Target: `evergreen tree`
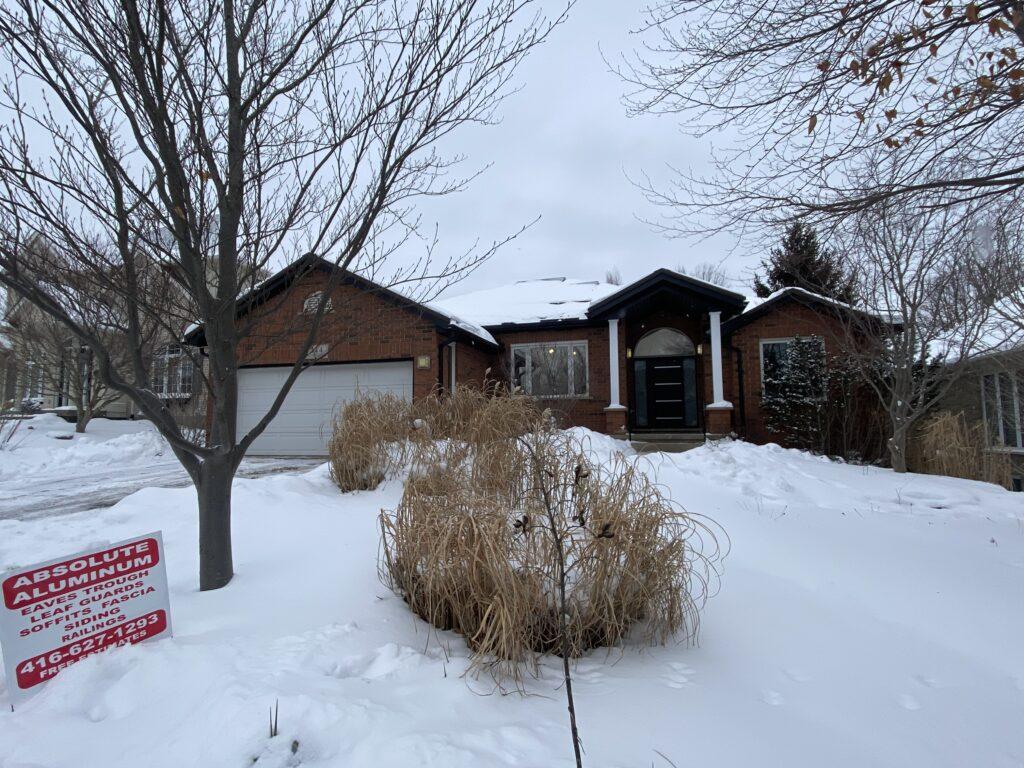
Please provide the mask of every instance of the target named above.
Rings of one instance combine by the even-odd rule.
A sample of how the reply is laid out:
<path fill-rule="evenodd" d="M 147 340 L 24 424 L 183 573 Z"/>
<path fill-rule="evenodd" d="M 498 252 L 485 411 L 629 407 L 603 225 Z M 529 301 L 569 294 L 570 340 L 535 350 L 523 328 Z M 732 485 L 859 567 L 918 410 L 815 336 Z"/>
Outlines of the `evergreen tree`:
<path fill-rule="evenodd" d="M 778 357 L 765 359 L 763 378 L 762 409 L 768 431 L 779 434 L 783 443 L 793 447 L 820 452 L 825 452 L 828 388 L 824 349 L 820 338 L 798 338 L 792 340 Z"/>
<path fill-rule="evenodd" d="M 822 247 L 813 228 L 797 221 L 788 228 L 779 247 L 772 249 L 768 258 L 760 263 L 765 276 L 756 275 L 754 279 L 754 289 L 757 296 L 764 298 L 776 291 L 789 287 L 799 287 L 830 298 L 850 304 L 854 303 L 855 297 L 854 278 L 845 267 L 838 255 L 829 249 Z"/>

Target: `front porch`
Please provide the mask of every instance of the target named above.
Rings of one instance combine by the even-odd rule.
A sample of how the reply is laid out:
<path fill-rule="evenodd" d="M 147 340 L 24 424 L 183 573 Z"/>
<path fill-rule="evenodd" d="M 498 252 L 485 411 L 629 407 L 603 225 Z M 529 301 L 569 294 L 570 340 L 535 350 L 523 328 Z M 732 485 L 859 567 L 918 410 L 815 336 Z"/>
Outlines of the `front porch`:
<path fill-rule="evenodd" d="M 674 445 L 684 449 L 703 442 L 706 436 L 722 436 L 734 432 L 733 407 L 727 388 L 732 382 L 727 379 L 720 324 L 743 310 L 746 301 L 742 295 L 663 269 L 592 306 L 589 315 L 592 319 L 606 319 L 608 326 L 608 353 L 609 401 L 605 411 L 607 433 L 624 434 L 643 445 Z"/>

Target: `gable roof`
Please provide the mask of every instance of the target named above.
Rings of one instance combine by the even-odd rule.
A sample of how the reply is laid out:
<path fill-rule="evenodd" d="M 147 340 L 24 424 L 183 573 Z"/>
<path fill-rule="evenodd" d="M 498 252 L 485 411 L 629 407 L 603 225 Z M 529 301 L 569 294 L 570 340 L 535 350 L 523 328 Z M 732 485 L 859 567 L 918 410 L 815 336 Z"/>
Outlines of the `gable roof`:
<path fill-rule="evenodd" d="M 847 312 L 874 318 L 884 323 L 885 319 L 881 315 L 857 308 L 849 304 L 797 287 L 788 287 L 779 290 L 760 300 L 744 312 L 724 322 L 721 329 L 724 334 L 731 334 L 753 321 L 779 309 L 782 304 L 792 301 L 811 308 L 824 309 L 841 313 Z"/>
<path fill-rule="evenodd" d="M 724 310 L 741 312 L 748 301 L 745 296 L 705 281 L 675 272 L 665 268 L 661 268 L 592 304 L 587 315 L 593 317 L 608 315 L 641 298 L 648 292 L 665 288 L 696 295 L 714 306 L 719 306 Z"/>
<path fill-rule="evenodd" d="M 313 272 L 341 272 L 339 285 L 350 285 L 373 292 L 385 301 L 405 308 L 435 323 L 439 328 L 468 334 L 490 346 L 497 347 L 497 343 L 491 334 L 473 322 L 442 311 L 428 303 L 419 302 L 400 293 L 350 271 L 343 270 L 333 263 L 312 254 L 307 254 L 273 275 L 239 298 L 236 304 L 236 315 L 243 314 L 265 302 L 289 286 L 297 279 Z M 202 325 L 193 325 L 186 330 L 183 341 L 200 347 L 206 343 Z"/>

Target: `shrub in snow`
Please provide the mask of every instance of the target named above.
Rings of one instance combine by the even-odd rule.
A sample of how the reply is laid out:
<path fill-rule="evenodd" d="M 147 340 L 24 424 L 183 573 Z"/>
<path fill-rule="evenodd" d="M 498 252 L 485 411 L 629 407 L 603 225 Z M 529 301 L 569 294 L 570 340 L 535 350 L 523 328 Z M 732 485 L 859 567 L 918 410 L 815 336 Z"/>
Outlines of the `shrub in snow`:
<path fill-rule="evenodd" d="M 944 475 L 993 483 L 1008 489 L 1012 488 L 1012 463 L 1010 454 L 1004 451 L 994 451 L 989 449 L 982 424 L 970 425 L 962 412 L 939 411 L 925 418 L 916 428 L 908 444 L 908 465 L 912 471 L 937 475 Z"/>
<path fill-rule="evenodd" d="M 6 450 L 13 449 L 16 443 L 15 437 L 18 433 L 21 423 L 21 419 L 15 418 L 14 414 L 0 410 L 0 450 Z"/>
<path fill-rule="evenodd" d="M 541 411 L 531 398 L 509 392 L 497 385 L 482 389 L 459 385 L 454 393 L 439 390 L 426 397 L 411 403 L 391 393 L 372 393 L 359 396 L 345 405 L 335 417 L 332 435 L 328 447 L 331 478 L 344 491 L 375 489 L 390 473 L 407 464 L 415 446 L 428 451 L 436 439 L 447 439 L 466 452 L 484 443 L 518 435 L 542 417 Z"/>
<path fill-rule="evenodd" d="M 838 356 L 826 357 L 821 338 L 797 337 L 788 344 L 784 354 L 770 360 L 766 358 L 763 376 L 762 410 L 767 430 L 776 435 L 783 445 L 859 461 L 875 461 L 885 454 L 886 419 L 874 394 L 850 361 Z"/>
<path fill-rule="evenodd" d="M 662 643 L 671 637 L 696 638 L 700 610 L 715 576 L 719 551 L 713 523 L 685 512 L 621 455 L 607 463 L 591 463 L 586 446 L 573 436 L 538 423 L 528 435 L 482 442 L 468 449 L 450 442 L 419 450 L 398 509 L 381 512 L 382 545 L 380 567 L 382 580 L 405 599 L 413 611 L 438 628 L 460 632 L 470 645 L 474 670 L 520 681 L 523 668 L 536 672 L 539 656 L 549 653 L 575 658 L 591 648 L 615 646 L 630 638 L 640 642 Z"/>
<path fill-rule="evenodd" d="M 335 415 L 332 433 L 328 446 L 330 476 L 342 491 L 369 490 L 377 487 L 391 471 L 405 463 L 405 448 L 411 429 L 411 417 L 409 403 L 395 394 L 387 392 L 376 392 L 370 395 L 361 395 L 349 402 Z"/>

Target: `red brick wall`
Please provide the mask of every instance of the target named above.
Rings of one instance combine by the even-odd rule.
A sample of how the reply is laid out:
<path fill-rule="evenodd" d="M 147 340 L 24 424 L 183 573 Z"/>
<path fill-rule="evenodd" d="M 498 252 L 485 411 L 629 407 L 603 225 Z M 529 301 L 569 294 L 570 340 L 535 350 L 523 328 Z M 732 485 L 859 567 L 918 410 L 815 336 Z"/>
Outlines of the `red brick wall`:
<path fill-rule="evenodd" d="M 508 381 L 511 367 L 510 357 L 512 344 L 552 341 L 587 341 L 588 352 L 589 396 L 582 398 L 546 400 L 544 404 L 552 409 L 566 425 L 577 425 L 603 432 L 606 428 L 605 409 L 610 401 L 608 339 L 608 327 L 606 322 L 599 325 L 539 331 L 517 331 L 499 334 L 498 341 L 504 345 L 500 361 L 496 362 L 494 371 L 503 380 Z M 620 327 L 619 341 L 620 399 L 626 398 L 625 352 L 625 336 Z M 461 379 L 463 374 L 459 368 L 457 375 Z"/>
<path fill-rule="evenodd" d="M 744 398 L 746 421 L 745 438 L 756 443 L 776 442 L 779 437 L 767 430 L 761 408 L 761 380 L 760 341 L 798 336 L 815 336 L 824 339 L 827 358 L 837 353 L 837 340 L 840 336 L 841 329 L 835 320 L 795 301 L 790 300 L 784 302 L 776 309 L 744 326 L 731 335 L 731 339 L 724 340 L 723 344 L 741 350 L 743 361 Z M 726 370 L 726 395 L 735 405 L 734 421 L 737 431 L 741 430 L 738 387 L 730 386 L 729 381 L 735 381 L 737 377 L 736 355 L 726 348 L 722 352 L 729 355 L 730 360 L 724 362 Z"/>
<path fill-rule="evenodd" d="M 456 343 L 456 383 L 479 388 L 484 386 L 487 380 L 505 380 L 504 371 L 499 371 L 500 353 L 489 349 L 470 341 L 463 340 Z M 449 360 L 450 348 L 446 345 L 443 358 L 444 384 L 446 388 L 450 387 L 450 365 Z"/>
<path fill-rule="evenodd" d="M 315 343 L 325 343 L 329 348 L 322 362 L 348 362 L 411 359 L 421 356 L 430 357 L 430 368 L 420 369 L 413 363 L 413 397 L 421 397 L 430 393 L 438 381 L 438 346 L 440 339 L 433 322 L 413 309 L 401 306 L 366 289 L 341 284 L 332 291 L 333 310 L 324 317 Z M 293 364 L 309 327 L 310 317 L 303 313 L 303 302 L 309 294 L 324 287 L 328 278 L 325 273 L 315 272 L 307 275 L 254 311 L 255 327 L 239 346 L 239 361 L 243 365 Z"/>

